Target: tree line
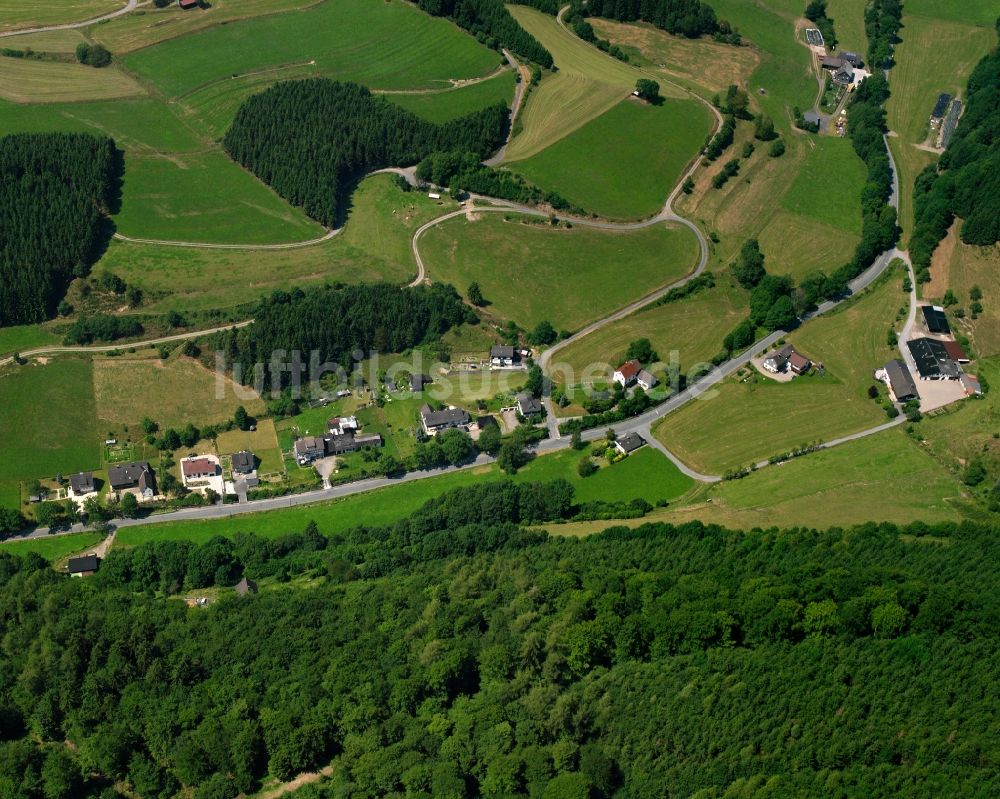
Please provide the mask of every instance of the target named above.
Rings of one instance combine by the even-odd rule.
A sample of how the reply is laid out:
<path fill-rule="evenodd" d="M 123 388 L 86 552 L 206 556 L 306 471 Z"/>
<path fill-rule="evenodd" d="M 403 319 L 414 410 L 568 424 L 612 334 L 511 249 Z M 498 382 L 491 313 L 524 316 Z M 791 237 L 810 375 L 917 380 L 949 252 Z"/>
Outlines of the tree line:
<path fill-rule="evenodd" d="M 1000 788 L 993 692 L 1000 604 L 996 590 L 999 537 L 988 524 L 864 524 L 852 528 L 731 531 L 699 523 L 617 528 L 583 539 L 526 531 L 521 525 L 562 518 L 573 502 L 568 484 L 524 485 L 499 482 L 448 492 L 396 524 L 326 534 L 315 524 L 273 539 L 245 533 L 196 544 L 176 540 L 111 551 L 95 578 L 71 581 L 38 557 L 0 553 L 0 722 L 0 789 L 18 799 L 112 797 L 223 799 L 258 791 L 267 775 L 282 780 L 332 764 L 331 775 L 306 797 L 544 797 L 814 795 L 854 797 L 995 796 Z M 171 595 L 233 584 L 243 576 L 259 582 L 259 593 L 241 598 L 224 589 L 207 608 L 188 608 Z"/>
<path fill-rule="evenodd" d="M 515 54 L 546 68 L 554 66 L 551 53 L 523 28 L 517 22 L 506 8 L 502 0 L 417 0 L 418 7 L 435 16 L 445 16 L 474 35 L 480 42 L 496 50 L 507 48 Z M 558 3 L 554 0 L 516 0 L 519 5 L 530 6 L 553 16 L 558 12 Z"/>
<path fill-rule="evenodd" d="M 248 383 L 253 381 L 255 364 L 263 364 L 263 387 L 277 390 L 289 384 L 291 374 L 284 370 L 274 385 L 269 365 L 274 357 L 290 360 L 295 352 L 300 352 L 303 364 L 303 382 L 308 380 L 309 359 L 314 353 L 321 363 L 337 364 L 348 370 L 355 352 L 400 353 L 415 346 L 435 340 L 455 325 L 478 320 L 450 285 L 436 283 L 429 286 L 419 286 L 403 291 L 393 284 L 376 283 L 345 286 L 340 284 L 275 292 L 258 303 L 253 310 L 253 323 L 242 328 L 223 331 L 214 335 L 207 350 L 223 352 L 228 369 L 238 364 L 243 370 L 241 379 Z"/>
<path fill-rule="evenodd" d="M 114 142 L 107 137 L 82 134 L 54 133 L 46 134 L 17 134 L 0 137 L 0 326 L 36 323 L 54 316 L 72 278 L 85 276 L 100 250 L 107 233 L 105 215 L 112 200 L 117 174 L 117 160 Z"/>
<path fill-rule="evenodd" d="M 603 17 L 623 22 L 641 21 L 649 23 L 672 34 L 695 38 L 705 35 L 712 35 L 738 45 L 741 38 L 727 22 L 719 22 L 713 8 L 700 0 L 588 0 L 584 3 L 574 3 L 574 8 L 596 17 Z"/>
<path fill-rule="evenodd" d="M 915 226 L 909 247 L 915 268 L 927 279 L 932 254 L 957 216 L 963 220 L 960 232 L 961 240 L 968 244 L 986 246 L 1000 241 L 1000 117 L 1000 94 L 996 91 L 1000 81 L 1000 47 L 982 59 L 973 71 L 967 84 L 964 114 L 938 164 L 930 164 L 918 177 L 914 187 Z"/>
<path fill-rule="evenodd" d="M 502 145 L 509 126 L 509 110 L 503 102 L 440 125 L 429 122 L 356 84 L 317 79 L 280 83 L 244 101 L 222 143 L 229 155 L 294 205 L 301 206 L 308 215 L 331 228 L 343 219 L 346 197 L 360 177 L 378 168 L 410 166 L 434 151 L 453 150 L 472 153 L 483 159 Z"/>

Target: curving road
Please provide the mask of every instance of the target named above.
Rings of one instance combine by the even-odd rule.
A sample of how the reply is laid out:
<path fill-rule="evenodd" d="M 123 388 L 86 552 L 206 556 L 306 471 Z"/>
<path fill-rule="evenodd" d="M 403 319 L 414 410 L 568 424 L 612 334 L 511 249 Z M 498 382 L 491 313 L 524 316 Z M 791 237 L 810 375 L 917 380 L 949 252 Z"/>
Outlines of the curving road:
<path fill-rule="evenodd" d="M 73 23 L 68 23 L 2 32 L 0 32 L 0 38 L 9 37 L 19 35 L 81 28 L 106 21 L 128 13 L 135 9 L 138 4 L 138 0 L 129 0 L 123 8 L 95 18 Z"/>
<path fill-rule="evenodd" d="M 329 230 L 321 237 L 305 241 L 276 244 L 244 244 L 189 242 L 181 241 L 147 239 L 127 236 L 116 232 L 113 236 L 114 239 L 130 243 L 201 249 L 211 249 L 257 251 L 290 250 L 312 246 L 330 240 L 343 230 L 343 226 Z"/>

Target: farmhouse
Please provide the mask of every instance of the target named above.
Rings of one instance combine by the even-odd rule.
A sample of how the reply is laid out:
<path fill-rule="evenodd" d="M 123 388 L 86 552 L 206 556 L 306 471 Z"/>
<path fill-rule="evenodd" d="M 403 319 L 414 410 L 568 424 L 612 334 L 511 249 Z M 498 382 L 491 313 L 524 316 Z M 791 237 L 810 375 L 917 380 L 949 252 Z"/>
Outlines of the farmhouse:
<path fill-rule="evenodd" d="M 72 577 L 83 577 L 92 575 L 98 570 L 99 564 L 99 558 L 92 553 L 87 555 L 68 559 L 67 570 Z"/>
<path fill-rule="evenodd" d="M 641 367 L 638 361 L 633 359 L 623 364 L 614 372 L 613 381 L 626 388 L 636 382 L 638 375 L 641 370 Z"/>
<path fill-rule="evenodd" d="M 850 85 L 854 80 L 854 70 L 850 65 L 845 63 L 833 72 L 833 81 L 843 85 Z"/>
<path fill-rule="evenodd" d="M 294 444 L 295 455 L 297 462 L 301 465 L 306 465 L 320 458 L 324 457 L 325 453 L 324 442 L 322 438 L 311 436 L 306 436 L 296 440 Z"/>
<path fill-rule="evenodd" d="M 185 481 L 209 478 L 217 475 L 218 463 L 211 459 L 206 457 L 197 457 L 195 458 L 186 458 L 181 461 L 182 475 Z"/>
<path fill-rule="evenodd" d="M 812 365 L 809 359 L 794 351 L 792 351 L 788 358 L 788 364 L 794 374 L 801 375 L 807 373 Z"/>
<path fill-rule="evenodd" d="M 843 67 L 845 62 L 841 57 L 826 55 L 819 58 L 821 68 L 826 70 L 835 71 Z"/>
<path fill-rule="evenodd" d="M 950 334 L 950 326 L 947 320 L 944 308 L 939 306 L 925 305 L 920 307 L 927 330 L 932 333 L 939 334 Z"/>
<path fill-rule="evenodd" d="M 764 358 L 762 364 L 765 369 L 773 373 L 781 373 L 786 370 L 790 356 L 794 353 L 794 349 L 791 344 L 786 344 L 781 349 L 773 351 Z"/>
<path fill-rule="evenodd" d="M 253 580 L 251 580 L 244 576 L 235 587 L 235 592 L 240 596 L 244 596 L 248 594 L 256 594 L 258 591 L 258 584 Z"/>
<path fill-rule="evenodd" d="M 153 497 L 155 493 L 155 482 L 153 473 L 147 461 L 142 461 L 116 465 L 109 468 L 108 477 L 111 489 L 116 492 L 135 489 L 137 494 L 143 498 L 148 499 Z"/>
<path fill-rule="evenodd" d="M 615 444 L 616 450 L 623 455 L 627 455 L 645 445 L 645 441 L 638 433 L 631 432 L 616 439 Z"/>
<path fill-rule="evenodd" d="M 858 53 L 849 51 L 841 52 L 841 59 L 853 67 L 857 68 L 862 66 L 863 62 Z"/>
<path fill-rule="evenodd" d="M 648 391 L 652 388 L 659 384 L 659 380 L 650 372 L 642 368 L 636 376 L 636 382 L 644 391 Z"/>
<path fill-rule="evenodd" d="M 493 345 L 490 351 L 490 359 L 491 365 L 498 367 L 508 367 L 513 366 L 518 359 L 518 355 L 515 351 L 515 347 L 508 345 Z"/>
<path fill-rule="evenodd" d="M 328 435 L 323 437 L 324 455 L 338 455 L 359 450 L 368 447 L 380 447 L 384 444 L 380 434 L 358 435 L 352 431 L 348 431 L 340 435 Z"/>
<path fill-rule="evenodd" d="M 906 342 L 914 361 L 919 375 L 922 380 L 958 380 L 961 374 L 961 370 L 958 364 L 950 358 L 943 342 L 928 338 L 920 338 Z"/>
<path fill-rule="evenodd" d="M 232 455 L 231 464 L 233 474 L 239 474 L 244 475 L 252 473 L 255 469 L 256 460 L 254 454 L 250 451 L 245 450 Z"/>
<path fill-rule="evenodd" d="M 92 472 L 81 472 L 70 476 L 70 495 L 73 497 L 81 497 L 96 490 Z"/>
<path fill-rule="evenodd" d="M 428 405 L 424 405 L 420 410 L 420 416 L 423 429 L 427 435 L 433 435 L 441 430 L 463 426 L 469 424 L 470 416 L 465 410 L 458 408 L 452 408 L 441 410 L 434 410 Z"/>
<path fill-rule="evenodd" d="M 895 359 L 886 364 L 884 368 L 876 374 L 876 378 L 886 383 L 894 400 L 901 403 L 909 400 L 918 398 L 917 388 L 910 372 L 905 363 L 899 359 Z"/>
<path fill-rule="evenodd" d="M 528 393 L 522 393 L 517 396 L 517 407 L 522 416 L 527 417 L 537 415 L 542 413 L 543 407 L 541 401 Z"/>

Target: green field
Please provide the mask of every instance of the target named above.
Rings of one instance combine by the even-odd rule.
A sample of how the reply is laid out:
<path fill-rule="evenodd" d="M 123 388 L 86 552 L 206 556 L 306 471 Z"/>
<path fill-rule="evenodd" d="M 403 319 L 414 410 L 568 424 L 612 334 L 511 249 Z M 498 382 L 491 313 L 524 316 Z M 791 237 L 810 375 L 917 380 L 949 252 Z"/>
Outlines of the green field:
<path fill-rule="evenodd" d="M 351 198 L 352 205 L 344 230 L 332 239 L 306 248 L 248 251 L 162 246 L 113 241 L 98 267 L 112 271 L 131 284 L 139 285 L 146 294 L 144 309 L 163 313 L 173 308 L 192 310 L 230 306 L 253 300 L 273 290 L 337 280 L 352 282 L 384 280 L 403 283 L 417 273 L 409 242 L 415 227 L 456 206 L 449 201 L 436 202 L 417 192 L 402 193 L 387 174 L 366 178 Z"/>
<path fill-rule="evenodd" d="M 147 92 L 129 75 L 113 66 L 97 69 L 77 63 L 58 61 L 44 61 L 32 59 L 0 57 L 0 99 L 21 103 L 49 103 L 74 101 L 78 102 L 142 96 Z"/>
<path fill-rule="evenodd" d="M 841 51 L 853 51 L 859 53 L 864 60 L 866 56 L 868 43 L 864 25 L 864 14 L 867 4 L 867 0 L 827 0 L 827 15 L 833 20 L 836 33 L 839 44 L 837 49 Z"/>
<path fill-rule="evenodd" d="M 74 53 L 78 44 L 85 40 L 81 32 L 75 29 L 65 29 L 23 34 L 16 36 L 4 37 L 3 46 L 22 50 L 30 49 L 37 53 L 58 54 Z"/>
<path fill-rule="evenodd" d="M 115 545 L 132 546 L 149 540 L 190 540 L 204 542 L 214 535 L 232 535 L 238 532 L 254 532 L 262 536 L 273 537 L 299 531 L 310 521 L 315 521 L 324 534 L 341 532 L 361 523 L 370 526 L 389 524 L 411 513 L 429 500 L 452 488 L 480 483 L 488 479 L 501 479 L 503 474 L 493 465 L 467 469 L 442 476 L 405 483 L 325 503 L 207 521 L 167 522 L 119 530 Z M 538 481 L 565 478 L 575 486 L 577 501 L 615 501 L 640 496 L 652 501 L 658 498 L 673 499 L 687 491 L 689 483 L 666 458 L 651 450 L 610 466 L 584 480 L 576 474 L 576 465 L 582 453 L 567 450 L 537 458 L 515 476 L 517 481 Z"/>
<path fill-rule="evenodd" d="M 124 0 L 31 0 L 31 2 L 18 2 L 18 0 L 0 0 L 0 31 L 10 30 L 84 21 L 122 8 L 125 4 Z"/>
<path fill-rule="evenodd" d="M 239 21 L 210 28 L 131 53 L 124 60 L 129 69 L 157 86 L 168 97 L 174 98 L 215 81 L 229 80 L 232 76 L 288 64 L 304 64 L 314 60 L 319 71 L 326 76 L 353 80 L 375 88 L 439 87 L 450 79 L 472 78 L 490 72 L 499 62 L 499 55 L 478 44 L 473 38 L 445 20 L 433 18 L 401 0 L 374 3 L 367 0 L 340 0 L 319 4 L 299 12 Z"/>
<path fill-rule="evenodd" d="M 62 337 L 52 332 L 50 328 L 37 325 L 20 325 L 22 326 L 0 327 L 0 356 L 50 344 L 56 344 L 61 343 Z"/>
<path fill-rule="evenodd" d="M 760 246 L 766 257 L 766 267 L 769 273 L 791 276 L 797 281 L 817 270 L 828 274 L 850 259 L 860 238 L 858 234 L 845 231 L 842 225 L 832 225 L 778 208 L 765 227 L 756 234 Z M 857 218 L 860 223 L 860 208 L 857 208 Z"/>
<path fill-rule="evenodd" d="M 888 347 L 886 335 L 906 297 L 901 290 L 901 275 L 897 274 L 837 311 L 807 323 L 786 339 L 815 363 L 823 363 L 827 373 L 821 377 L 814 372 L 782 384 L 756 373 L 750 380 L 726 380 L 717 390 L 665 417 L 654 434 L 683 461 L 699 471 L 716 474 L 785 452 L 799 445 L 824 441 L 884 423 L 887 417 L 879 405 L 867 397 L 866 389 L 873 384 L 872 371 L 898 355 L 897 349 Z"/>
<path fill-rule="evenodd" d="M 88 358 L 60 358 L 44 365 L 32 364 L 20 367 L 6 366 L 0 374 L 0 404 L 4 408 L 0 418 L 0 439 L 3 443 L 3 458 L 0 462 L 0 483 L 37 478 L 52 478 L 57 472 L 66 475 L 81 470 L 98 468 L 101 462 L 100 443 L 103 437 L 97 427 L 92 385 L 92 367 Z M 0 491 L 3 496 L 10 497 L 9 487 Z"/>
<path fill-rule="evenodd" d="M 508 69 L 489 79 L 469 85 L 444 91 L 401 93 L 392 93 L 386 94 L 387 99 L 427 120 L 440 124 L 474 112 L 500 102 L 504 103 L 509 107 L 513 100 L 515 86 L 516 74 L 513 70 Z"/>
<path fill-rule="evenodd" d="M 997 17 L 998 11 L 995 0 L 961 0 L 957 2 L 953 0 L 907 0 L 904 9 L 904 23 L 906 14 L 911 14 L 943 20 L 957 21 L 981 27 L 992 27 Z"/>
<path fill-rule="evenodd" d="M 103 535 L 96 533 L 78 533 L 74 534 L 63 534 L 49 537 L 0 542 L 0 553 L 8 553 L 18 555 L 33 553 L 37 554 L 51 562 L 57 561 L 67 556 L 88 550 L 101 541 Z"/>
<path fill-rule="evenodd" d="M 781 202 L 784 209 L 802 216 L 859 236 L 861 232 L 861 217 L 860 194 L 868 176 L 864 162 L 858 157 L 849 140 L 832 137 L 811 140 L 816 146 L 809 148 L 798 169 L 798 173 Z M 846 252 L 837 256 L 831 270 L 850 257 Z"/>
<path fill-rule="evenodd" d="M 500 213 L 482 213 L 474 222 L 460 216 L 432 228 L 420 240 L 421 252 L 432 281 L 450 282 L 463 293 L 471 282 L 478 281 L 491 312 L 512 320 L 529 329 L 545 318 L 558 328 L 576 329 L 690 272 L 697 263 L 697 241 L 685 227 L 660 225 L 626 233 L 576 227 L 571 230 L 504 219 Z"/>
<path fill-rule="evenodd" d="M 656 107 L 631 97 L 534 156 L 510 165 L 512 169 L 543 189 L 557 192 L 574 205 L 608 218 L 629 219 L 651 216 L 659 211 L 687 165 L 695 156 L 712 128 L 713 116 L 703 104 L 694 100 L 669 98 Z"/>
<path fill-rule="evenodd" d="M 288 204 L 252 175 L 242 169 L 220 151 L 185 155 L 157 156 L 129 155 L 126 159 L 122 209 L 114 218 L 119 232 L 131 237 L 202 242 L 237 243 L 279 243 L 309 240 L 323 235 L 322 227 Z"/>

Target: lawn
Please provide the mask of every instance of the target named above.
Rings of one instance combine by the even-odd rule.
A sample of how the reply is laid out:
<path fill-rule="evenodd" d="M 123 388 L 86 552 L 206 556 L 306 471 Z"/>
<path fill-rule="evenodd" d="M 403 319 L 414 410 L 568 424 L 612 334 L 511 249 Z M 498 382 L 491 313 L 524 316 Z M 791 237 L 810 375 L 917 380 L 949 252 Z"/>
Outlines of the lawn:
<path fill-rule="evenodd" d="M 22 367 L 5 367 L 0 374 L 0 404 L 4 408 L 0 418 L 0 440 L 3 444 L 3 457 L 0 461 L 0 481 L 53 477 L 57 473 L 68 474 L 82 470 L 99 468 L 101 463 L 100 443 L 103 438 L 98 430 L 93 394 L 91 361 L 86 358 L 61 357 L 43 365 L 34 362 Z"/>
<path fill-rule="evenodd" d="M 0 0 L 0 30 L 9 30 L 83 21 L 95 17 L 117 10 L 125 5 L 124 0 L 31 0 L 31 2 L 18 2 L 18 0 Z"/>
<path fill-rule="evenodd" d="M 630 342 L 640 338 L 648 338 L 664 363 L 676 360 L 685 374 L 699 364 L 707 361 L 721 350 L 723 337 L 748 314 L 748 295 L 721 276 L 715 288 L 702 290 L 685 299 L 666 304 L 648 307 L 592 333 L 558 353 L 552 370 L 565 374 L 569 384 L 590 384 L 597 379 L 604 379 L 612 369 L 623 361 Z M 559 365 L 566 365 L 567 371 L 559 369 Z"/>
<path fill-rule="evenodd" d="M 432 228 L 420 240 L 421 251 L 431 280 L 453 283 L 462 293 L 473 280 L 478 282 L 492 312 L 530 329 L 546 318 L 558 329 L 576 329 L 690 272 L 697 263 L 697 242 L 688 229 L 673 225 L 659 225 L 637 231 L 621 232 L 576 227 L 570 230 L 506 219 L 499 213 L 481 213 L 474 222 L 460 216 Z"/>
<path fill-rule="evenodd" d="M 666 98 L 661 105 L 651 105 L 629 97 L 574 132 L 526 160 L 511 164 L 511 168 L 542 188 L 559 193 L 572 204 L 605 217 L 620 219 L 634 219 L 656 214 L 711 130 L 714 117 L 704 105 L 694 100 Z"/>
<path fill-rule="evenodd" d="M 427 120 L 440 124 L 502 102 L 509 107 L 513 101 L 516 73 L 512 70 L 508 69 L 485 81 L 444 91 L 386 94 L 387 99 Z"/>
<path fill-rule="evenodd" d="M 263 536 L 274 537 L 302 530 L 309 521 L 315 521 L 324 534 L 341 532 L 357 525 L 375 526 L 389 524 L 415 511 L 426 502 L 453 488 L 481 483 L 487 480 L 504 478 L 495 465 L 462 470 L 438 477 L 408 482 L 330 502 L 213 520 L 186 522 L 165 522 L 142 527 L 124 528 L 117 533 L 116 545 L 132 546 L 149 540 L 191 540 L 202 543 L 215 535 L 231 536 L 237 532 L 254 532 Z M 639 457 L 633 456 L 583 480 L 576 473 L 576 465 L 582 454 L 569 450 L 537 458 L 515 476 L 517 481 L 545 481 L 564 477 L 576 487 L 578 501 L 616 501 L 641 495 L 648 499 L 672 499 L 684 493 L 689 487 L 687 480 L 663 457 L 652 451 Z"/>
<path fill-rule="evenodd" d="M 130 155 L 126 159 L 122 209 L 114 218 L 119 232 L 127 236 L 156 239 L 228 243 L 282 243 L 308 240 L 323 235 L 322 227 L 273 193 L 268 187 L 218 151 L 185 155 L 156 156 Z"/>
<path fill-rule="evenodd" d="M 34 103 L 102 100 L 140 96 L 145 94 L 145 90 L 132 77 L 112 66 L 99 69 L 76 63 L 4 57 L 0 57 L 0 99 L 21 103 Z"/>
<path fill-rule="evenodd" d="M 450 79 L 470 78 L 488 73 L 496 67 L 501 57 L 449 22 L 431 16 L 400 0 L 373 3 L 369 0 L 341 0 L 314 5 L 302 11 L 240 21 L 213 27 L 140 50 L 125 57 L 125 63 L 141 77 L 151 81 L 171 99 L 211 82 L 254 71 L 287 64 L 315 62 L 320 72 L 331 77 L 353 80 L 375 88 L 406 88 L 439 87 Z"/>
<path fill-rule="evenodd" d="M 164 361 L 154 357 L 129 359 L 118 357 L 95 357 L 93 367 L 94 380 L 93 395 L 96 400 L 97 417 L 105 424 L 130 426 L 137 429 L 143 418 L 150 417 L 163 428 L 171 427 L 180 428 L 190 421 L 197 426 L 229 420 L 238 406 L 243 405 L 251 415 L 264 412 L 263 402 L 255 395 L 248 397 L 244 395 L 253 389 L 238 386 L 241 396 L 235 394 L 236 387 L 229 378 L 213 373 L 195 360 L 176 354 Z"/>
<path fill-rule="evenodd" d="M 638 78 L 651 75 L 617 60 L 588 44 L 560 26 L 554 17 L 524 6 L 513 5 L 508 7 L 519 23 L 552 53 L 558 72 L 544 76 L 540 85 L 534 88 L 520 116 L 520 130 L 511 141 L 506 154 L 509 161 L 523 160 L 545 149 L 561 138 L 567 136 L 610 109 L 631 93 Z M 683 91 L 661 83 L 661 93 L 673 97 L 684 97 Z"/>
<path fill-rule="evenodd" d="M 45 537 L 0 542 L 0 553 L 8 553 L 18 555 L 33 553 L 37 554 L 51 562 L 57 561 L 67 556 L 82 552 L 91 548 L 102 540 L 103 536 L 97 533 L 78 533 L 76 534 L 64 534 Z"/>
<path fill-rule="evenodd" d="M 823 137 L 813 140 L 817 146 L 808 149 L 795 178 L 781 202 L 783 209 L 861 237 L 861 207 L 860 194 L 867 178 L 867 169 L 847 138 Z M 849 258 L 849 253 L 837 254 L 835 263 L 831 263 L 831 271 Z"/>
<path fill-rule="evenodd" d="M 384 280 L 401 283 L 409 280 L 417 273 L 410 247 L 411 234 L 419 225 L 457 206 L 448 200 L 434 202 L 419 192 L 401 192 L 387 174 L 366 178 L 352 196 L 347 222 L 342 232 L 330 240 L 308 247 L 285 250 L 247 251 L 191 248 L 112 242 L 98 267 L 116 273 L 129 283 L 139 285 L 147 295 L 144 309 L 165 312 L 173 308 L 192 310 L 230 306 L 251 301 L 274 290 L 332 281 L 355 282 Z"/>

